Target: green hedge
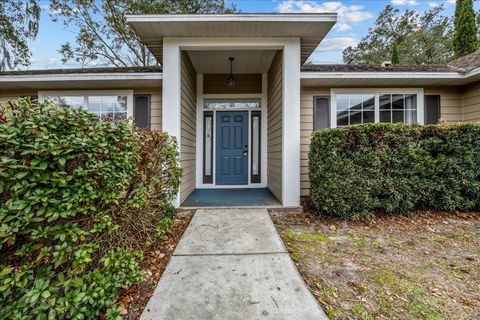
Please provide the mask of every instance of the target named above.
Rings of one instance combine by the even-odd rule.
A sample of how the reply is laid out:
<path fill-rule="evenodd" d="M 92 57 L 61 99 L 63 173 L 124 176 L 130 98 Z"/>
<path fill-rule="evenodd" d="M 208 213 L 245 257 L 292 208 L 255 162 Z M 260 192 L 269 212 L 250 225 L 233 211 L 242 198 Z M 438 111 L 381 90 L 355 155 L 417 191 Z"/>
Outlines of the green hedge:
<path fill-rule="evenodd" d="M 377 124 L 359 125 L 315 132 L 312 138 L 309 158 L 311 189 L 310 197 L 317 210 L 344 218 L 368 216 L 378 211 L 384 211 L 388 213 L 405 213 L 418 209 L 429 209 L 450 211 L 457 210 L 474 210 L 479 208 L 480 200 L 480 123 L 466 123 L 465 124 L 420 126 L 416 125 L 390 124 Z"/>
<path fill-rule="evenodd" d="M 166 134 L 157 132 L 139 132 L 127 121 L 116 123 L 105 121 L 86 111 L 58 108 L 49 104 L 32 105 L 28 99 L 8 104 L 0 111 L 0 302 L 1 318 L 30 319 L 94 319 L 105 309 L 109 318 L 118 318 L 118 311 L 114 306 L 119 290 L 143 279 L 144 273 L 139 266 L 141 255 L 137 241 L 155 237 L 154 233 L 165 219 L 171 219 L 172 209 L 169 203 L 178 190 L 180 172 L 176 142 Z M 152 223 L 157 224 L 143 229 L 138 239 L 128 239 L 132 235 L 137 235 L 139 226 Z"/>

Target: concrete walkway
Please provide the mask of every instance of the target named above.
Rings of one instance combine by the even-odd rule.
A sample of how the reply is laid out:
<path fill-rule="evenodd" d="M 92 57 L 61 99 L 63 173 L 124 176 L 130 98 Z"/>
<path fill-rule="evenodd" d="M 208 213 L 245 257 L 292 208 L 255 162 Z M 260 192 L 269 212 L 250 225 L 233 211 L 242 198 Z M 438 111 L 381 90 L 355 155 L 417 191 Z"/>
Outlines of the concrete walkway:
<path fill-rule="evenodd" d="M 176 249 L 152 297 L 142 315 L 141 320 L 208 320 L 253 319 L 318 320 L 327 318 L 299 275 L 265 209 L 211 209 L 197 211 Z"/>

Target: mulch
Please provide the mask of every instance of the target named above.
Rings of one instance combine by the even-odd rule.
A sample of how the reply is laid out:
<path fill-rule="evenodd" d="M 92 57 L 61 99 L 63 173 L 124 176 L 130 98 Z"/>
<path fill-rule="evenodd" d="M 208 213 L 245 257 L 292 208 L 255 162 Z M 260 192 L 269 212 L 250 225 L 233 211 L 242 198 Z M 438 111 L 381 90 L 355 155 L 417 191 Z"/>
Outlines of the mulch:
<path fill-rule="evenodd" d="M 184 232 L 188 226 L 193 216 L 194 211 L 185 211 L 178 214 L 174 221 L 173 227 L 167 235 L 167 240 L 163 241 L 159 240 L 144 250 L 144 258 L 141 263 L 142 270 L 147 270 L 148 274 L 145 280 L 141 283 L 135 285 L 121 292 L 119 300 L 119 305 L 123 319 L 134 320 L 140 319 L 142 313 L 150 298 L 174 251 Z"/>

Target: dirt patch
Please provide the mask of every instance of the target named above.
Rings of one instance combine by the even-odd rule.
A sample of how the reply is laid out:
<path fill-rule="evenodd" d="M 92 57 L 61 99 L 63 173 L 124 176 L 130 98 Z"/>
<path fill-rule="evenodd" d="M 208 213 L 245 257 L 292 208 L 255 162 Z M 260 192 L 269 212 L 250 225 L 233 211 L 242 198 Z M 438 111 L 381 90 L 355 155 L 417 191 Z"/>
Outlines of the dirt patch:
<path fill-rule="evenodd" d="M 146 278 L 143 282 L 132 287 L 122 292 L 119 300 L 119 304 L 123 319 L 134 320 L 140 319 L 141 314 L 153 293 L 156 286 L 169 261 L 171 256 L 193 216 L 194 211 L 185 211 L 178 213 L 171 230 L 167 235 L 167 240 L 163 241 L 158 241 L 144 250 L 144 258 L 141 264 L 143 270 L 148 270 L 148 274 Z"/>
<path fill-rule="evenodd" d="M 345 221 L 312 213 L 286 212 L 276 212 L 272 210 L 271 216 L 301 274 L 330 319 L 480 319 L 480 234 L 480 213 L 461 213 L 453 214 L 426 212 L 418 212 L 409 216 L 382 216 L 366 221 Z"/>

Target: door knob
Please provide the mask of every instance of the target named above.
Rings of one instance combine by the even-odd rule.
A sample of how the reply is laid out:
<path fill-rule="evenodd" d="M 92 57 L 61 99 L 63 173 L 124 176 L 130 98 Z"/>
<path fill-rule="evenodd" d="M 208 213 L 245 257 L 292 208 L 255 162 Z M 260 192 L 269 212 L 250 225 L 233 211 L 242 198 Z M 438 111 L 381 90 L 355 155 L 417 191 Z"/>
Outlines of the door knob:
<path fill-rule="evenodd" d="M 244 151 L 243 152 L 243 156 L 246 157 L 248 156 L 248 151 L 246 150 Z"/>

